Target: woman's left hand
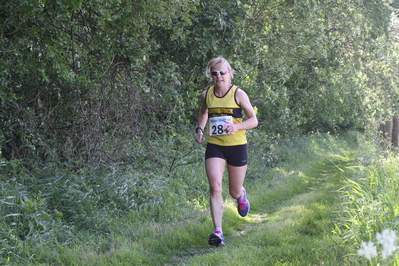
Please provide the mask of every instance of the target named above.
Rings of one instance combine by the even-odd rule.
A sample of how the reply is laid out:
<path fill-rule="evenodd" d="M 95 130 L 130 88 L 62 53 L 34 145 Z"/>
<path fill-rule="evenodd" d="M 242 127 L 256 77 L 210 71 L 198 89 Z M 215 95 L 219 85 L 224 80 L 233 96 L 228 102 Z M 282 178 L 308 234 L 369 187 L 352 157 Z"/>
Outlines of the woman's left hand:
<path fill-rule="evenodd" d="M 224 122 L 225 122 L 227 126 L 226 127 L 227 134 L 230 135 L 234 134 L 238 129 L 237 125 L 229 121 L 225 120 Z"/>

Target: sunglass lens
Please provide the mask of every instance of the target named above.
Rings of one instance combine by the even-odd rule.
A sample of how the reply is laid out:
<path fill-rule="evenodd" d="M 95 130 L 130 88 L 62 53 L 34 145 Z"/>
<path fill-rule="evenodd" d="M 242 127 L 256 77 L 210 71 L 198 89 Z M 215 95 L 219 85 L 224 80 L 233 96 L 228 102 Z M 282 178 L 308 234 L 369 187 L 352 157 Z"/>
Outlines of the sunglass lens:
<path fill-rule="evenodd" d="M 213 76 L 217 76 L 220 72 L 220 75 L 224 75 L 227 74 L 227 71 L 212 71 L 211 74 Z"/>

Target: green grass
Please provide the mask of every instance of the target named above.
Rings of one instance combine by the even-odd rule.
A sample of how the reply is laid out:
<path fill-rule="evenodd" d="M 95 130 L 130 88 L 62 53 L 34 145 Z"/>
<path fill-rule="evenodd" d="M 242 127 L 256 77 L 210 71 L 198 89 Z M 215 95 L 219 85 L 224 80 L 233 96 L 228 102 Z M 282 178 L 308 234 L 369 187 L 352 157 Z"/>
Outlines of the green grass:
<path fill-rule="evenodd" d="M 347 169 L 356 163 L 352 157 L 339 154 L 343 145 L 346 151 L 351 148 L 342 143 L 337 146 L 335 151 L 333 146 L 337 144 L 333 138 L 327 137 L 326 139 L 312 140 L 310 146 L 307 138 L 284 144 L 278 148 L 291 152 L 285 155 L 285 162 L 274 168 L 268 170 L 264 177 L 251 181 L 248 190 L 251 194 L 252 211 L 247 220 L 247 224 L 242 226 L 238 231 L 226 236 L 227 246 L 221 250 L 217 249 L 210 254 L 200 254 L 183 263 L 187 265 L 330 265 L 345 265 L 346 249 L 341 245 L 342 241 L 338 236 L 332 233 L 336 216 L 341 203 L 338 191 L 341 183 L 341 178 Z"/>
<path fill-rule="evenodd" d="M 226 246 L 217 248 L 207 245 L 207 239 L 213 228 L 209 213 L 208 196 L 208 186 L 203 167 L 202 155 L 203 149 L 199 147 L 190 154 L 192 160 L 197 162 L 174 167 L 170 172 L 171 161 L 164 161 L 165 167 L 143 172 L 133 169 L 94 173 L 85 172 L 66 175 L 60 170 L 42 176 L 41 180 L 29 175 L 9 178 L 1 186 L 2 200 L 1 209 L 1 264 L 8 265 L 369 265 L 395 265 L 395 256 L 383 261 L 379 256 L 369 261 L 356 255 L 362 241 L 375 241 L 375 234 L 387 228 L 396 230 L 399 208 L 396 202 L 399 185 L 397 174 L 397 159 L 394 152 L 384 151 L 384 157 L 380 149 L 360 135 L 353 133 L 338 137 L 325 134 L 318 134 L 277 142 L 265 141 L 258 135 L 251 135 L 251 162 L 245 184 L 251 204 L 251 214 L 243 219 L 237 214 L 236 205 L 228 194 L 226 181 L 224 195 L 225 200 L 224 227 Z"/>

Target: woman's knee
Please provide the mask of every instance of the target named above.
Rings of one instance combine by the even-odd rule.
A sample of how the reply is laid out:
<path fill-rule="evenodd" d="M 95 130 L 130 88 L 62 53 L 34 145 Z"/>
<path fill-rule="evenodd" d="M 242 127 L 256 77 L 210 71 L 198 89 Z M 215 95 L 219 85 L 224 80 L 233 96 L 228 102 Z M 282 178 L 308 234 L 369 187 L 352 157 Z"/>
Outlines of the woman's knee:
<path fill-rule="evenodd" d="M 210 183 L 210 193 L 214 195 L 217 194 L 222 194 L 222 185 L 218 183 Z"/>

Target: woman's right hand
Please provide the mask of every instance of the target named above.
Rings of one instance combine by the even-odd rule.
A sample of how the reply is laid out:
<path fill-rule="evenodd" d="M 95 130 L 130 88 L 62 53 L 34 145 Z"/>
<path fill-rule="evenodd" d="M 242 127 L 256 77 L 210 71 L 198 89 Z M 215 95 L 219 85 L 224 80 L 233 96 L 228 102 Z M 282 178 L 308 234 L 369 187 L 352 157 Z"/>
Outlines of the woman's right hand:
<path fill-rule="evenodd" d="M 205 138 L 203 136 L 203 132 L 200 130 L 198 130 L 196 136 L 196 141 L 201 144 L 205 141 Z"/>

